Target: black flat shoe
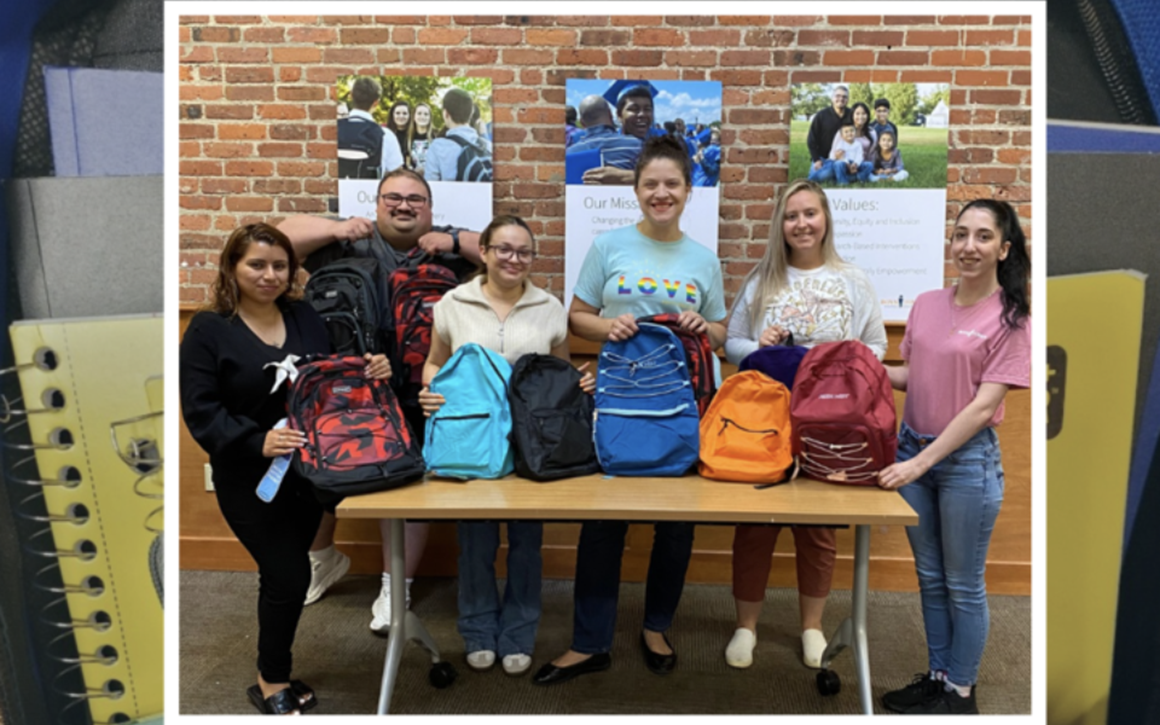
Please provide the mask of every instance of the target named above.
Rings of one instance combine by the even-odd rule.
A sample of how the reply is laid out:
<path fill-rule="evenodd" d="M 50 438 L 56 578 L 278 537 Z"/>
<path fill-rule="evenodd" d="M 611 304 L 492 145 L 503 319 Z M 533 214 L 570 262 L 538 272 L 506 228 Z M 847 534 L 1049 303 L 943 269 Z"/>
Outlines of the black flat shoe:
<path fill-rule="evenodd" d="M 247 694 L 250 700 L 262 714 L 287 715 L 297 712 L 301 712 L 303 708 L 300 704 L 298 698 L 289 687 L 279 691 L 268 698 L 263 698 L 260 686 L 256 684 L 247 689 Z"/>
<path fill-rule="evenodd" d="M 314 708 L 317 704 L 317 699 L 312 688 L 300 680 L 290 680 L 290 689 L 294 695 L 298 698 L 300 711 L 304 713 Z"/>
<path fill-rule="evenodd" d="M 671 654 L 665 655 L 654 652 L 649 647 L 642 631 L 640 639 L 641 648 L 643 653 L 646 666 L 653 674 L 666 675 L 670 673 L 674 670 L 677 658 L 675 651 Z M 662 637 L 671 650 L 672 646 L 667 637 L 662 632 Z"/>
<path fill-rule="evenodd" d="M 550 685 L 564 682 L 584 674 L 606 670 L 611 666 L 611 658 L 609 653 L 598 653 L 579 663 L 565 667 L 559 667 L 549 663 L 543 666 L 532 678 L 532 682 L 537 685 Z"/>

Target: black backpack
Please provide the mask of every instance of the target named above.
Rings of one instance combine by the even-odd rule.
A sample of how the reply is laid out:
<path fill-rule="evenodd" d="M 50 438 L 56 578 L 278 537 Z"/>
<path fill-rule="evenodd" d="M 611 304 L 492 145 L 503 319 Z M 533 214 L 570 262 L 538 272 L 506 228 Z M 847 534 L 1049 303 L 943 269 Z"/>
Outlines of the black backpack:
<path fill-rule="evenodd" d="M 552 355 L 526 354 L 516 361 L 509 384 L 509 398 L 513 422 L 512 436 L 516 470 L 521 477 L 542 481 L 592 474 L 599 471 L 593 439 L 593 397 L 580 388 L 581 373 L 569 363 Z"/>
<path fill-rule="evenodd" d="M 381 171 L 380 167 L 383 141 L 383 129 L 377 123 L 358 117 L 349 117 L 338 120 L 337 144 L 339 152 L 339 178 L 378 179 Z M 350 152 L 358 152 L 352 155 L 366 154 L 364 158 L 343 158 L 343 151 Z"/>
<path fill-rule="evenodd" d="M 457 161 L 456 181 L 491 181 L 493 177 L 491 152 L 483 146 L 482 142 L 475 144 L 456 136 L 448 134 L 445 138 L 458 144 L 461 148 Z"/>
<path fill-rule="evenodd" d="M 305 299 L 319 314 L 326 324 L 334 354 L 362 357 L 365 353 L 388 353 L 392 318 L 386 276 L 378 260 L 371 258 L 346 258 L 329 263 L 312 274 L 305 287 Z"/>

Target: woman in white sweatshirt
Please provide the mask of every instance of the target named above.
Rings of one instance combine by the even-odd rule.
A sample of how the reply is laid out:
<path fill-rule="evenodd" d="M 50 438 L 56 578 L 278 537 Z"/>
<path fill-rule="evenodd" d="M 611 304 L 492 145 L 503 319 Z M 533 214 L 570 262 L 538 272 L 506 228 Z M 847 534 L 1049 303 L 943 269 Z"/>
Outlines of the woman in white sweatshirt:
<path fill-rule="evenodd" d="M 763 258 L 746 279 L 730 316 L 725 347 L 727 359 L 735 364 L 760 347 L 789 343 L 809 347 L 826 342 L 861 340 L 882 360 L 887 342 L 879 298 L 865 272 L 841 259 L 834 246 L 832 217 L 824 191 L 814 182 L 801 179 L 790 184 L 775 210 L 771 227 L 771 239 Z M 740 525 L 736 528 L 733 550 L 733 590 L 739 624 L 726 650 L 727 664 L 740 668 L 751 666 L 757 626 L 780 526 Z M 793 527 L 796 553 L 804 664 L 817 669 L 826 645 L 820 624 L 832 576 L 836 549 L 834 528 Z"/>

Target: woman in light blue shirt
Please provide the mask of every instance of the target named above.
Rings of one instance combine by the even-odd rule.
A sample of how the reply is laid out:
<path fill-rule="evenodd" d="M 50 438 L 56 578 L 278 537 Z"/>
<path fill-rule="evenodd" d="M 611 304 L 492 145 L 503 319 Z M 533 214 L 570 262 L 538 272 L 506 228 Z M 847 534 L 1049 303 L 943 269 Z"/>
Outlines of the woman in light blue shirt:
<path fill-rule="evenodd" d="M 596 342 L 626 340 L 638 332 L 636 317 L 669 312 L 678 313 L 682 328 L 708 335 L 714 349 L 722 344 L 726 336 L 724 296 L 720 263 L 715 254 L 683 233 L 679 223 L 692 187 L 691 162 L 683 143 L 666 135 L 647 139 L 634 171 L 634 188 L 643 218 L 639 223 L 599 235 L 588 252 L 575 287 L 569 315 L 571 329 L 577 335 Z M 577 555 L 573 641 L 570 650 L 539 670 L 532 681 L 543 686 L 609 668 L 617 605 L 620 567 L 628 524 L 624 521 L 590 521 L 583 523 Z M 676 654 L 666 636 L 679 602 L 692 549 L 694 524 L 668 521 L 656 523 L 646 589 L 645 614 L 640 642 L 646 666 L 656 674 L 668 674 L 676 665 Z"/>

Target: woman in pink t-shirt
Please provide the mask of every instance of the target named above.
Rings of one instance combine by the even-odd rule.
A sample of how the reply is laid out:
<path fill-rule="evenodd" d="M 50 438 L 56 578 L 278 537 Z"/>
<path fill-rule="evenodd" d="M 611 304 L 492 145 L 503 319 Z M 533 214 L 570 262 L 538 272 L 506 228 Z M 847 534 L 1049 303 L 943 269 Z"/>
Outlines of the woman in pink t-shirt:
<path fill-rule="evenodd" d="M 906 714 L 977 714 L 975 683 L 990 623 L 985 584 L 985 562 L 991 533 L 1003 499 L 1004 478 L 995 428 L 1002 420 L 1007 389 L 1028 387 L 1030 380 L 1030 336 L 1027 286 L 1030 264 L 1017 213 L 1006 202 L 983 199 L 969 202 L 958 215 L 952 235 L 951 258 L 961 278 L 955 287 L 925 293 L 916 298 L 900 349 L 906 365 L 888 368 L 893 388 L 907 392 L 896 463 L 880 472 L 879 486 L 898 490 L 919 515 L 919 525 L 907 528 L 919 579 L 929 659 L 929 672 L 916 676 L 910 685 L 887 693 L 882 700 L 888 709 Z"/>

